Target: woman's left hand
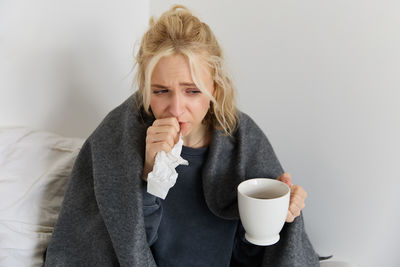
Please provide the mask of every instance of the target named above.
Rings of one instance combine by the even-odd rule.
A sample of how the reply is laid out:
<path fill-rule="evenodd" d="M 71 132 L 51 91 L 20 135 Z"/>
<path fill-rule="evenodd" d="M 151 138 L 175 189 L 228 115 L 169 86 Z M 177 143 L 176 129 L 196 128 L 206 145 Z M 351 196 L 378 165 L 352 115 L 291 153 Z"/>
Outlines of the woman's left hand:
<path fill-rule="evenodd" d="M 292 223 L 296 217 L 300 215 L 301 210 L 304 209 L 305 205 L 305 200 L 307 196 L 307 193 L 301 186 L 297 185 L 292 185 L 292 181 L 290 173 L 285 172 L 281 176 L 276 179 L 285 183 L 289 186 L 291 190 L 289 207 L 286 222 Z"/>

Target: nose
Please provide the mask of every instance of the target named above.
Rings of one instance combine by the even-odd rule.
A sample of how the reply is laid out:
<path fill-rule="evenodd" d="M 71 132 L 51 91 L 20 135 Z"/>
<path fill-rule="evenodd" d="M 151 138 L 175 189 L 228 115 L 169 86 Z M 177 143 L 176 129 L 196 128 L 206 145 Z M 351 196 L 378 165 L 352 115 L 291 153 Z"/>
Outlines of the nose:
<path fill-rule="evenodd" d="M 184 103 L 182 102 L 184 101 L 182 97 L 177 93 L 176 93 L 171 96 L 171 99 L 169 107 L 169 111 L 171 114 L 173 116 L 178 118 L 183 112 Z"/>

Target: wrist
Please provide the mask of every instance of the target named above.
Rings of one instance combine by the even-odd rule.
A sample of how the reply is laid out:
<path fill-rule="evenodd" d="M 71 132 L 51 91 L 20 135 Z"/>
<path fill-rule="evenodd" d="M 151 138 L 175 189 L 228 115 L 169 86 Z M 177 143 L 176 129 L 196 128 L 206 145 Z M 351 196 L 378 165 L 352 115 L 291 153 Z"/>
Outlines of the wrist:
<path fill-rule="evenodd" d="M 150 172 L 151 172 L 152 168 L 146 165 L 145 165 L 143 169 L 142 178 L 144 181 L 147 181 L 147 177 Z"/>

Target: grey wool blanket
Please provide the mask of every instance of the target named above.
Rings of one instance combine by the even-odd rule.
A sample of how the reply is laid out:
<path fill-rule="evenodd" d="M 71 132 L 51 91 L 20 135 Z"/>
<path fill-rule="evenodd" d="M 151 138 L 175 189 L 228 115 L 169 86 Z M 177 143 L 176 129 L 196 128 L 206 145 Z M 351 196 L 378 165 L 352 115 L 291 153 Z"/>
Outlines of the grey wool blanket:
<path fill-rule="evenodd" d="M 131 267 L 156 266 L 152 253 L 147 243 L 142 204 L 143 199 L 142 190 L 145 184 L 142 180 L 142 170 L 144 161 L 146 129 L 154 122 L 154 117 L 146 115 L 137 105 L 137 92 L 110 112 L 85 142 L 75 162 L 62 206 L 46 255 L 45 266 L 122 266 Z M 238 220 L 237 187 L 240 182 L 246 179 L 258 177 L 276 178 L 282 174 L 283 170 L 266 136 L 250 117 L 240 111 L 239 116 L 239 126 L 233 137 L 228 137 L 219 130 L 214 130 L 202 176 L 204 194 L 207 205 L 214 215 L 229 220 Z M 281 239 L 277 244 L 265 247 L 262 266 L 278 266 L 302 267 L 319 266 L 318 256 L 315 252 L 305 232 L 302 214 L 292 223 L 286 223 L 281 233 Z"/>

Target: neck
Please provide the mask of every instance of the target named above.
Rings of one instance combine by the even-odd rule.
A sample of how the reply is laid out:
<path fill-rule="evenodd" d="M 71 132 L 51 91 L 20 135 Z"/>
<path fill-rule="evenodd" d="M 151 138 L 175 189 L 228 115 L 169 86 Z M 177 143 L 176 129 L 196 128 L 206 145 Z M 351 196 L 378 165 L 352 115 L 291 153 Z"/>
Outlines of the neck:
<path fill-rule="evenodd" d="M 188 135 L 184 137 L 182 137 L 183 141 L 183 145 L 188 147 L 195 148 L 199 148 L 204 147 L 208 145 L 210 141 L 210 135 L 211 135 L 209 130 L 207 126 L 202 125 L 201 129 L 198 129 L 195 133 L 191 133 Z"/>

